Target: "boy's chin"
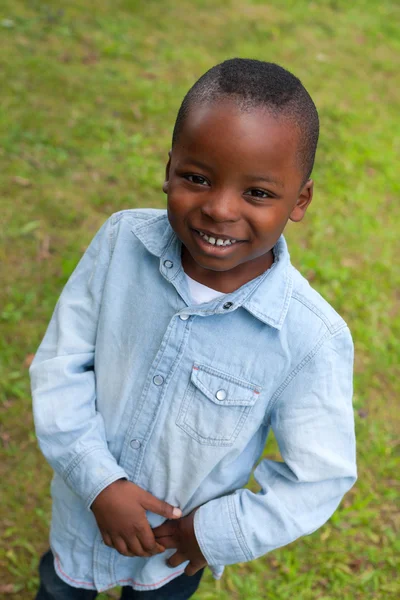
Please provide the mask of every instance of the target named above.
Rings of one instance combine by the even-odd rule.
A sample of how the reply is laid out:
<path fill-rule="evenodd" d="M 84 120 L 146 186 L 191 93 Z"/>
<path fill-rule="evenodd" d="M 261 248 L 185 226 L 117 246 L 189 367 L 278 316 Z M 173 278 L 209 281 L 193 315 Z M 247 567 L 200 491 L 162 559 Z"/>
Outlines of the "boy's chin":
<path fill-rule="evenodd" d="M 218 273 L 227 273 L 232 272 L 232 274 L 243 269 L 247 269 L 250 265 L 252 261 L 251 259 L 248 261 L 231 261 L 220 259 L 209 260 L 205 260 L 201 258 L 191 256 L 191 260 L 196 264 L 196 266 L 204 270 L 213 272 Z"/>

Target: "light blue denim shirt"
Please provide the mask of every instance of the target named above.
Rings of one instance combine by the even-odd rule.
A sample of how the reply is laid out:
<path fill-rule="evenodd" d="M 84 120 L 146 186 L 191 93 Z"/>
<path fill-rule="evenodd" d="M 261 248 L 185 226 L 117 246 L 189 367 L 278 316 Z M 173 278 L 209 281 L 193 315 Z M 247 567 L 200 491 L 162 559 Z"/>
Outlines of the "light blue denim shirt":
<path fill-rule="evenodd" d="M 104 544 L 90 506 L 101 490 L 122 476 L 182 510 L 185 515 L 200 505 L 195 517 L 195 533 L 204 556 L 217 578 L 227 564 L 249 561 L 319 528 L 332 514 L 356 478 L 355 445 L 352 399 L 353 343 L 346 323 L 291 265 L 286 243 L 282 236 L 274 249 L 274 264 L 267 272 L 230 294 L 204 304 L 192 305 L 181 261 L 181 244 L 169 225 L 165 210 L 126 210 L 113 215 L 98 232 L 63 291 L 43 341 L 30 368 L 35 422 L 40 447 L 56 473 L 52 482 L 53 511 L 50 539 L 58 575 L 72 586 L 105 590 L 117 584 L 144 590 L 160 587 L 183 572 L 185 564 L 171 570 L 165 563 L 174 550 L 150 558 L 126 557 Z M 284 463 L 261 458 L 270 427 L 274 431 Z M 261 489 L 257 494 L 244 488 L 252 471 Z M 164 522 L 162 516 L 147 513 L 152 528 Z"/>

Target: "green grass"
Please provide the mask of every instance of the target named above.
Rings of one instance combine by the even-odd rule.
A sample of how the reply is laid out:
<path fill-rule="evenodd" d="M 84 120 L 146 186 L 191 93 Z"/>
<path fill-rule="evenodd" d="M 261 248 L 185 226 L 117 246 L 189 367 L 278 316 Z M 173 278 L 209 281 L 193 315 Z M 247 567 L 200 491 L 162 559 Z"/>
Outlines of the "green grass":
<path fill-rule="evenodd" d="M 32 423 L 27 366 L 44 332 L 59 293 L 92 235 L 111 212 L 129 207 L 165 206 L 161 186 L 174 118 L 184 93 L 200 74 L 219 61 L 236 55 L 276 61 L 300 76 L 320 110 L 322 133 L 315 171 L 316 195 L 305 222 L 287 230 L 293 262 L 348 321 L 356 344 L 355 406 L 358 444 L 359 480 L 328 524 L 314 534 L 254 562 L 228 567 L 221 582 L 214 582 L 208 572 L 195 599 L 346 600 L 399 598 L 399 562 L 396 434 L 399 424 L 400 338 L 399 295 L 400 215 L 398 163 L 400 132 L 400 84 L 398 73 L 400 6 L 395 0 L 315 1 L 174 1 L 71 0 L 67 3 L 35 0 L 2 0 L 0 7 L 0 186 L 1 221 L 0 376 L 2 462 L 0 474 L 2 485 L 0 571 L 0 598 L 34 598 L 38 556 L 47 546 L 50 503 L 48 493 L 50 471 L 38 450 Z M 272 441 L 265 454 L 277 455 Z"/>

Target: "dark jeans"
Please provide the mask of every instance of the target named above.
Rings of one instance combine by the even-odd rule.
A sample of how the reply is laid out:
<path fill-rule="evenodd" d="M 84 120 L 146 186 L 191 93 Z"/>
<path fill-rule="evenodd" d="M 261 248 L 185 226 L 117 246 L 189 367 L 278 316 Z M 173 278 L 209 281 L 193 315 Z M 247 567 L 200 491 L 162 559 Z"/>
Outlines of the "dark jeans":
<path fill-rule="evenodd" d="M 99 593 L 94 590 L 88 590 L 70 586 L 60 579 L 56 573 L 54 567 L 54 561 L 52 553 L 50 549 L 41 559 L 39 568 L 40 576 L 40 587 L 35 600 L 94 600 Z M 184 574 L 176 578 L 169 583 L 159 589 L 148 591 L 140 591 L 134 590 L 130 587 L 124 587 L 121 596 L 121 600 L 187 600 L 194 594 L 199 585 L 204 568 L 193 576 L 190 577 Z"/>

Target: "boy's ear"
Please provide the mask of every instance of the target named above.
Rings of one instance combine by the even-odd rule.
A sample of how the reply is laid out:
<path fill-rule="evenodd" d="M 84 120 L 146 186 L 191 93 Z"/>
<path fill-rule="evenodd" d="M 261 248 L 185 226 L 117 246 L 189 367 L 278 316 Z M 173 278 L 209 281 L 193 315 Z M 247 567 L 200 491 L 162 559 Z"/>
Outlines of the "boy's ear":
<path fill-rule="evenodd" d="M 171 156 L 172 150 L 170 150 L 168 154 L 169 157 L 166 166 L 165 179 L 162 188 L 163 192 L 167 194 L 168 192 L 169 172 L 170 172 Z"/>
<path fill-rule="evenodd" d="M 302 220 L 308 207 L 312 200 L 313 194 L 314 184 L 313 180 L 309 179 L 305 184 L 301 190 L 295 207 L 293 209 L 289 217 L 290 220 L 294 222 L 298 222 Z"/>

